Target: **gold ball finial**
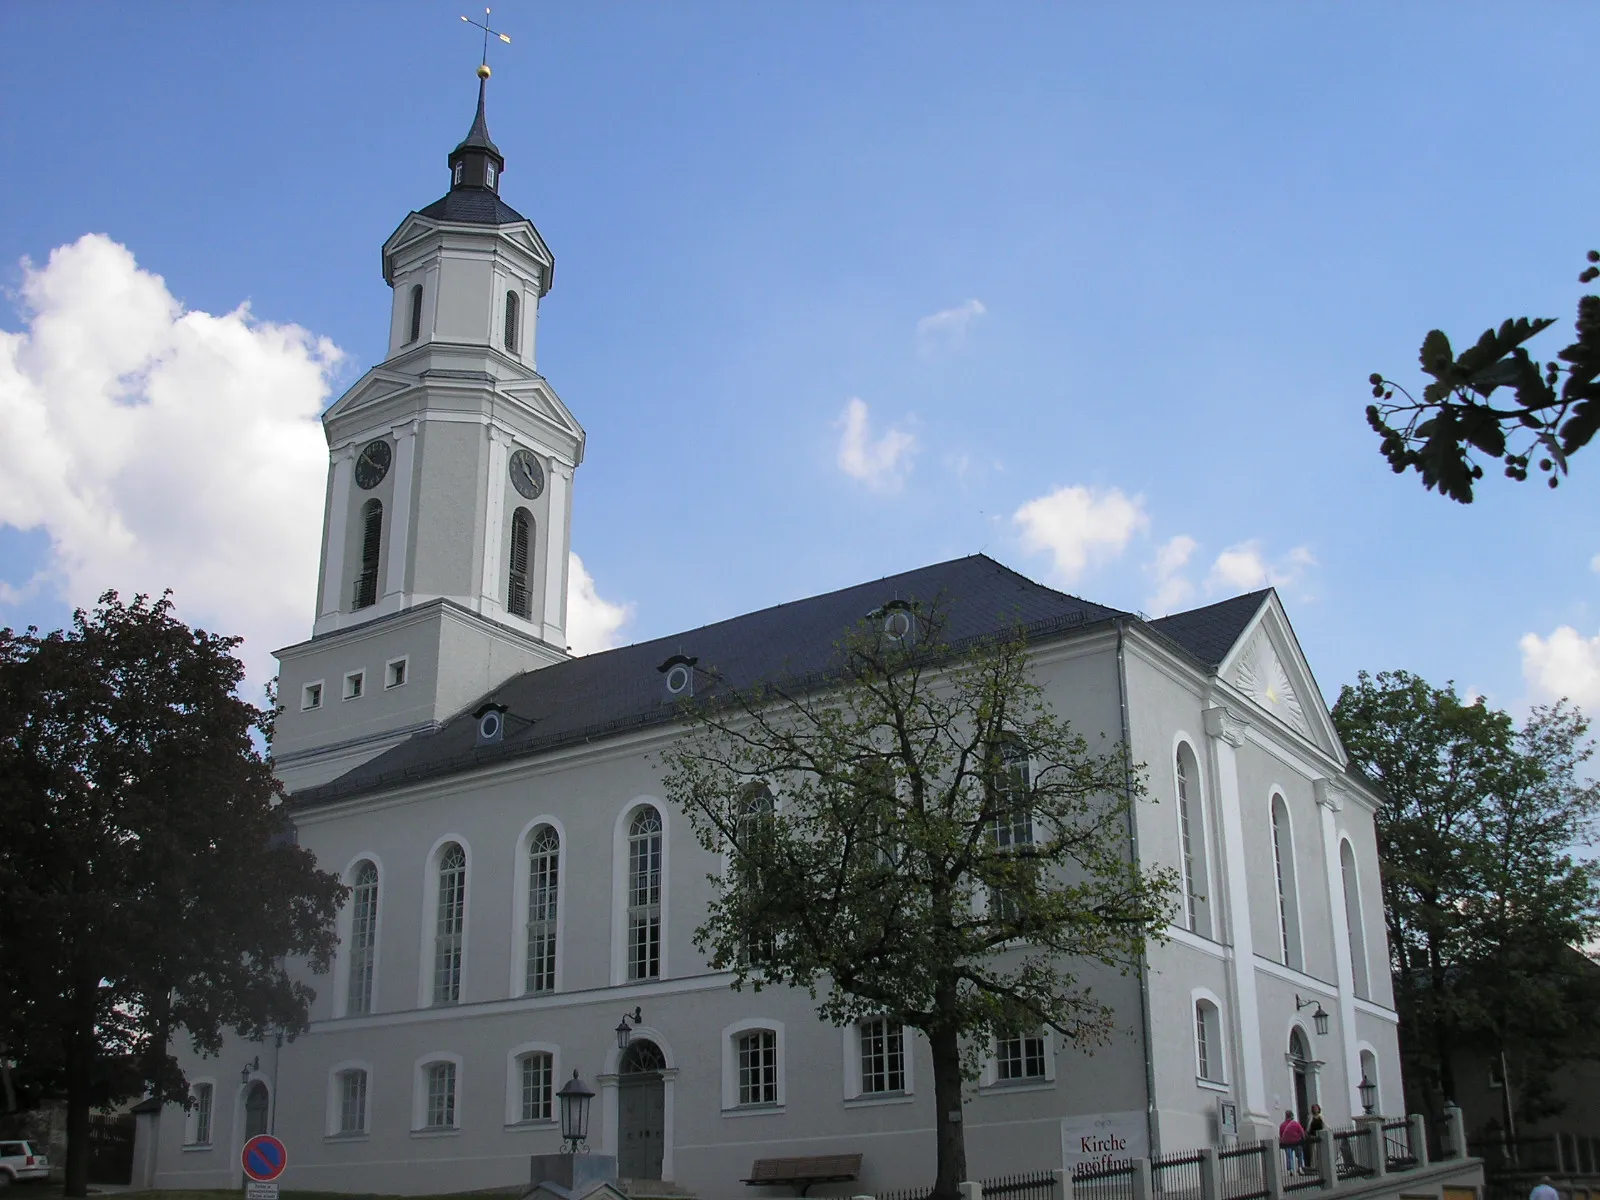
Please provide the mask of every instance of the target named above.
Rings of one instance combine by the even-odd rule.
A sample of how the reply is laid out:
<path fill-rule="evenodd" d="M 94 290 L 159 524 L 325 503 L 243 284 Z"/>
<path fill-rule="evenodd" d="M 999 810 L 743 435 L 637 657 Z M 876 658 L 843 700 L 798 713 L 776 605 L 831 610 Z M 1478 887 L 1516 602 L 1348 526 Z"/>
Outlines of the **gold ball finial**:
<path fill-rule="evenodd" d="M 477 69 L 476 74 L 481 79 L 486 80 L 491 76 L 491 71 L 487 63 L 482 63 Z"/>

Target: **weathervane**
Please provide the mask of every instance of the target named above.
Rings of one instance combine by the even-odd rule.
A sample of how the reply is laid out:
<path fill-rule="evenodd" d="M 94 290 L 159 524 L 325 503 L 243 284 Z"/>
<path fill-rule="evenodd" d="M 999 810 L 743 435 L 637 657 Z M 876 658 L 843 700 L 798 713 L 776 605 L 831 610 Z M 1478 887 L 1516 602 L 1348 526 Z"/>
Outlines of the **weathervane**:
<path fill-rule="evenodd" d="M 490 9 L 486 7 L 485 12 L 485 18 L 483 22 L 477 22 L 465 15 L 460 16 L 462 21 L 484 31 L 484 39 L 481 64 L 479 71 L 480 76 L 487 78 L 488 74 L 487 54 L 490 35 L 509 45 L 512 39 L 509 35 L 493 30 L 489 25 Z"/>

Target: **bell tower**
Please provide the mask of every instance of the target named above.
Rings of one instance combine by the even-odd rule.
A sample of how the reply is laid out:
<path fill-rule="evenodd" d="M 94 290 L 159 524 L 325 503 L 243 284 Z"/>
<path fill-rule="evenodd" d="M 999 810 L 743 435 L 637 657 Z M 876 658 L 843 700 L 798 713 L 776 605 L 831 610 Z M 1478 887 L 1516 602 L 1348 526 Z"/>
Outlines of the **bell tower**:
<path fill-rule="evenodd" d="M 487 65 L 482 65 L 475 118 L 465 138 L 447 156 L 450 184 L 443 198 L 407 216 L 382 247 L 383 279 L 393 289 L 388 353 L 322 416 L 330 452 L 317 606 L 310 640 L 280 651 L 280 715 L 273 744 L 278 773 L 291 790 L 331 779 L 413 733 L 430 730 L 512 674 L 564 660 L 572 482 L 584 452 L 585 433 L 536 367 L 538 307 L 552 285 L 554 258 L 534 225 L 500 198 L 505 159 L 489 135 L 486 114 Z"/>

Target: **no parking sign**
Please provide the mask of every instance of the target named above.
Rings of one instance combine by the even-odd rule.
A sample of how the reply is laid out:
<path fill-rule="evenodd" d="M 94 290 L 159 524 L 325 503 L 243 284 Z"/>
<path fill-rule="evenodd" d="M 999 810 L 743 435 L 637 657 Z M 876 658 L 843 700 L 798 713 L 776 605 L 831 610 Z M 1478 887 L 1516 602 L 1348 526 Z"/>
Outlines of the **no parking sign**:
<path fill-rule="evenodd" d="M 276 1194 L 276 1181 L 287 1165 L 287 1152 L 283 1143 L 274 1136 L 264 1134 L 251 1137 L 243 1148 L 241 1158 L 243 1170 L 247 1178 L 257 1183 L 273 1185 L 270 1194 Z"/>

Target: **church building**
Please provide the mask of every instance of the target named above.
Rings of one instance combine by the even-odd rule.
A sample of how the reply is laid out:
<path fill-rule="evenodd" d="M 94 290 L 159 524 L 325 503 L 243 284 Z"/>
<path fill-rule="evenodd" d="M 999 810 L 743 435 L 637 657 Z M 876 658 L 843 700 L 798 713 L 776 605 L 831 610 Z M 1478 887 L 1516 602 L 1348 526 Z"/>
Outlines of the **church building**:
<path fill-rule="evenodd" d="M 585 430 L 536 367 L 538 313 L 552 286 L 554 257 L 537 229 L 501 198 L 506 160 L 488 133 L 482 67 L 476 119 L 448 158 L 449 191 L 404 219 L 382 247 L 383 274 L 393 293 L 388 354 L 324 413 L 329 465 L 319 584 L 309 639 L 279 652 L 281 705 L 273 750 L 297 840 L 349 886 L 333 973 L 316 978 L 309 1031 L 281 1045 L 232 1039 L 216 1057 L 186 1057 L 192 1103 L 144 1116 L 143 1184 L 163 1189 L 238 1187 L 243 1140 L 270 1130 L 289 1148 L 283 1186 L 299 1190 L 424 1194 L 513 1187 L 528 1180 L 529 1157 L 560 1149 L 555 1092 L 576 1070 L 596 1091 L 589 1143 L 647 1194 L 782 1196 L 741 1183 L 758 1157 L 862 1154 L 859 1179 L 814 1190 L 843 1195 L 931 1183 L 936 1123 L 929 1049 L 914 1032 L 880 1019 L 841 1029 L 821 1022 L 803 991 L 733 989 L 693 945 L 717 864 L 663 795 L 657 754 L 683 733 L 678 704 L 700 663 L 740 686 L 819 669 L 854 624 L 896 598 L 943 604 L 951 639 L 1020 627 L 1049 705 L 1089 740 L 1127 741 L 1151 792 L 1130 821 L 1130 853 L 1183 879 L 1174 926 L 1148 949 L 1143 972 L 1096 983 L 1119 1015 L 1112 1042 L 1086 1054 L 1046 1030 L 989 1045 L 964 1107 L 970 1177 L 1074 1166 L 1112 1146 L 1125 1158 L 1272 1135 L 1285 1110 L 1319 1104 L 1335 1127 L 1362 1111 L 1361 1082 L 1376 1085 L 1376 1111 L 1397 1114 L 1403 1104 L 1371 792 L 1350 773 L 1326 706 L 1277 595 L 1269 589 L 1155 620 L 1060 593 L 976 554 L 638 644 L 575 658 L 567 649 L 569 528 Z"/>

